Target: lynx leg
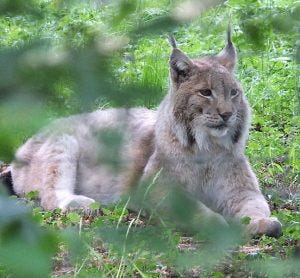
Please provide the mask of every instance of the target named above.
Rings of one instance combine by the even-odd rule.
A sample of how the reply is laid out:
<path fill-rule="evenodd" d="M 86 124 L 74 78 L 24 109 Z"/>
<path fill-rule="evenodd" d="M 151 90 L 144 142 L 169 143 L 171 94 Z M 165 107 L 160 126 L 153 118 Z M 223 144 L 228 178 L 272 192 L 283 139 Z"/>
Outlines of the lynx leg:
<path fill-rule="evenodd" d="M 270 210 L 268 205 L 266 201 L 261 192 L 257 189 L 249 190 L 237 190 L 234 192 L 232 192 L 232 198 L 227 200 L 226 205 L 225 214 L 232 216 L 237 219 L 241 219 L 245 217 L 250 217 L 250 223 L 246 226 L 246 231 L 249 235 L 256 236 L 266 235 L 274 237 L 279 237 L 281 234 L 281 224 L 276 217 L 270 217 Z"/>
<path fill-rule="evenodd" d="M 145 182 L 150 180 L 151 178 L 155 177 L 156 174 L 158 174 L 162 167 L 156 151 L 150 156 L 150 157 L 144 169 L 144 170 L 143 174 L 141 178 L 141 182 Z"/>
<path fill-rule="evenodd" d="M 81 195 L 76 195 L 74 192 L 76 180 L 77 168 L 79 153 L 79 147 L 76 139 L 69 135 L 64 135 L 54 140 L 50 140 L 44 144 L 37 155 L 39 158 L 38 160 L 43 162 L 40 170 L 44 173 L 42 185 L 40 192 L 41 205 L 47 209 L 53 209 L 57 207 L 62 209 L 71 208 L 86 207 L 95 200 Z"/>
<path fill-rule="evenodd" d="M 216 188 L 223 201 L 218 197 L 218 206 L 224 215 L 232 216 L 232 217 L 240 219 L 244 217 L 250 217 L 250 222 L 246 228 L 247 233 L 253 236 L 259 236 L 264 234 L 269 236 L 276 237 L 281 236 L 281 224 L 277 218 L 270 216 L 271 212 L 266 200 L 265 199 L 258 186 L 258 182 L 248 163 L 245 159 L 241 159 L 232 165 L 228 164 L 230 168 L 227 168 L 225 178 L 222 182 L 218 181 L 220 186 Z"/>
<path fill-rule="evenodd" d="M 213 211 L 203 204 L 202 202 L 198 201 L 197 204 L 197 208 L 199 212 L 198 215 L 199 221 L 202 226 L 208 226 L 218 228 L 224 227 L 227 228 L 228 226 L 228 224 L 222 215 Z"/>
<path fill-rule="evenodd" d="M 144 197 L 150 194 L 150 198 L 146 198 L 146 202 L 149 202 L 150 206 L 150 212 L 152 209 L 157 213 L 158 218 L 171 220 L 176 225 L 184 230 L 198 232 L 207 228 L 227 228 L 228 224 L 222 215 L 213 211 L 179 185 L 166 174 L 155 152 L 149 160 L 141 179 L 141 184 L 147 187 L 146 189 Z M 186 218 L 182 216 L 186 214 Z"/>
<path fill-rule="evenodd" d="M 268 205 L 262 194 L 259 192 L 244 192 L 244 196 L 239 204 L 240 208 L 236 210 L 235 216 L 240 217 L 240 218 L 245 216 L 250 217 L 250 222 L 247 226 L 247 232 L 251 235 L 258 236 L 265 235 L 273 237 L 279 237 L 281 234 L 281 224 L 276 217 L 270 217 L 270 210 Z M 245 196 L 247 193 L 248 197 Z"/>

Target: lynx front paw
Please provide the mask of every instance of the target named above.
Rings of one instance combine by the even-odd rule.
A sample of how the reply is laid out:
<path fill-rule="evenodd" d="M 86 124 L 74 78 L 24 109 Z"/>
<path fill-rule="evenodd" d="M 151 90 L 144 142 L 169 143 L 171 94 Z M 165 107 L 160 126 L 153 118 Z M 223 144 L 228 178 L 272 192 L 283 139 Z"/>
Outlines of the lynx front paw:
<path fill-rule="evenodd" d="M 60 202 L 59 206 L 62 210 L 71 209 L 88 208 L 90 204 L 95 202 L 95 200 L 84 196 L 82 195 L 73 195 L 71 196 L 66 198 L 62 201 Z"/>
<path fill-rule="evenodd" d="M 268 236 L 277 238 L 281 236 L 282 234 L 282 226 L 278 219 L 274 217 L 270 217 L 268 218 L 260 218 L 251 220 L 247 227 L 247 231 L 250 235 L 255 236 L 267 235 Z"/>

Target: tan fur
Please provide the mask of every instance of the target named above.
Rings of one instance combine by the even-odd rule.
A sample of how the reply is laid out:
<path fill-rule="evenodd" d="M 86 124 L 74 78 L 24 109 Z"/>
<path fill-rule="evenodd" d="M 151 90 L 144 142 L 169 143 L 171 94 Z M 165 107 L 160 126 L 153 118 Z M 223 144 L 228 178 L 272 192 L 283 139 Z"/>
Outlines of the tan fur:
<path fill-rule="evenodd" d="M 96 200 L 103 204 L 115 202 L 141 180 L 148 180 L 160 171 L 164 181 L 174 182 L 199 200 L 199 208 L 205 205 L 213 211 L 227 217 L 241 218 L 247 216 L 252 218 L 247 230 L 253 234 L 266 234 L 275 236 L 279 234 L 281 226 L 277 219 L 270 217 L 270 211 L 266 201 L 260 191 L 257 180 L 244 154 L 244 149 L 248 131 L 249 108 L 241 86 L 232 73 L 236 60 L 235 49 L 229 37 L 227 45 L 219 55 L 192 60 L 177 48 L 175 40 L 172 41 L 173 49 L 170 59 L 170 75 L 171 83 L 170 90 L 157 111 L 140 108 L 134 109 L 109 109 L 62 119 L 29 140 L 18 151 L 12 169 L 12 174 L 15 191 L 20 195 L 33 190 L 39 190 L 42 206 L 48 209 L 59 207 L 63 209 L 75 206 L 84 207 Z M 106 160 L 111 155 L 105 142 L 101 140 L 101 135 L 114 131 L 120 138 L 121 145 L 116 147 L 115 164 Z"/>

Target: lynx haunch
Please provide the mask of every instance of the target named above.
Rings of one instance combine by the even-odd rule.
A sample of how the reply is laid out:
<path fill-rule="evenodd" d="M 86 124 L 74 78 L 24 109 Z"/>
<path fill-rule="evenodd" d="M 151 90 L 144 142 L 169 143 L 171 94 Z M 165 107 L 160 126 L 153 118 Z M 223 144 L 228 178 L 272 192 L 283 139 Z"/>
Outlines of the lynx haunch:
<path fill-rule="evenodd" d="M 115 202 L 124 194 L 132 189 L 133 185 L 161 172 L 165 179 L 175 181 L 187 192 L 196 198 L 201 205 L 225 217 L 241 218 L 249 216 L 251 220 L 247 227 L 247 231 L 254 235 L 266 234 L 272 236 L 278 236 L 281 232 L 281 223 L 275 218 L 270 216 L 270 209 L 258 186 L 258 182 L 244 154 L 245 142 L 248 134 L 249 116 L 249 107 L 241 86 L 234 76 L 233 72 L 236 62 L 236 51 L 228 31 L 227 46 L 217 55 L 192 60 L 178 48 L 174 39 L 170 40 L 173 49 L 170 58 L 170 90 L 156 111 L 143 108 L 101 110 L 58 120 L 51 127 L 44 130 L 30 139 L 17 151 L 15 160 L 12 166 L 12 175 L 14 191 L 21 196 L 30 191 L 38 191 L 42 206 L 46 209 L 78 207 L 86 207 L 95 200 L 103 204 Z M 107 161 L 107 147 L 99 138 L 107 132 L 120 133 L 122 138 L 117 160 L 120 166 L 117 173 Z"/>

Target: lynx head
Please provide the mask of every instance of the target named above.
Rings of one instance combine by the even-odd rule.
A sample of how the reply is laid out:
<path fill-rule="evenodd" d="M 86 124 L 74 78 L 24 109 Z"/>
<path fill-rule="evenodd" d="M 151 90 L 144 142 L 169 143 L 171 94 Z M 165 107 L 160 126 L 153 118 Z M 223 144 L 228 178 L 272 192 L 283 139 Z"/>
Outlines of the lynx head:
<path fill-rule="evenodd" d="M 177 48 L 176 42 L 174 38 L 169 39 L 173 48 L 170 60 L 170 67 L 171 89 L 170 95 L 173 107 L 173 114 L 178 125 L 185 128 L 187 142 L 182 142 L 186 145 L 196 141 L 200 148 L 204 148 L 208 149 L 212 142 L 228 149 L 247 136 L 243 136 L 247 131 L 248 106 L 244 96 L 242 88 L 240 84 L 235 78 L 233 72 L 236 62 L 236 51 L 230 37 L 230 32 L 228 32 L 228 41 L 226 46 L 218 55 L 196 59 L 191 59 L 185 54 Z M 181 134 L 180 138 L 185 138 Z"/>

